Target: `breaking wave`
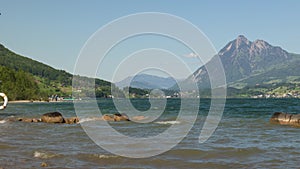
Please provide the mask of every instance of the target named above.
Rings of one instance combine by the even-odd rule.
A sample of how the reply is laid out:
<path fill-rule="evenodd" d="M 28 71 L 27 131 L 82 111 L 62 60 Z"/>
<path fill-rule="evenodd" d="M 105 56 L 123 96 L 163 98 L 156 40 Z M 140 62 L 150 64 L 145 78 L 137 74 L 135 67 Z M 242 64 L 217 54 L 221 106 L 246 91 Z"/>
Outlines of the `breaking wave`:
<path fill-rule="evenodd" d="M 47 152 L 45 152 L 35 151 L 33 155 L 33 157 L 37 158 L 46 159 L 52 158 L 58 156 L 58 154 Z"/>
<path fill-rule="evenodd" d="M 173 121 L 159 121 L 154 123 L 161 124 L 172 124 L 170 125 L 176 124 L 180 124 L 180 121 L 175 121 L 177 120 Z"/>

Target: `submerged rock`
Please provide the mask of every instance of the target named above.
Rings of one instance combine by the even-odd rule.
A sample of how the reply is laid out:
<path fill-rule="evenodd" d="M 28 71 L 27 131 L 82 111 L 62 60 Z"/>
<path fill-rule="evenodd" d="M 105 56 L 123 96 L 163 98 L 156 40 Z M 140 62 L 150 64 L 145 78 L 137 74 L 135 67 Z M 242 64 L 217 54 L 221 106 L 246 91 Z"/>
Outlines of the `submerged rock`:
<path fill-rule="evenodd" d="M 43 114 L 41 118 L 42 122 L 49 123 L 63 123 L 65 122 L 63 117 L 61 113 L 57 112 L 49 112 L 51 113 L 47 113 Z"/>
<path fill-rule="evenodd" d="M 41 119 L 31 118 L 18 118 L 17 121 L 28 122 L 33 122 L 38 123 L 36 122 L 41 122 Z"/>
<path fill-rule="evenodd" d="M 102 116 L 102 119 L 105 121 L 116 121 L 114 119 L 114 115 L 110 114 L 106 114 Z"/>
<path fill-rule="evenodd" d="M 64 120 L 66 124 L 74 124 L 79 123 L 79 118 L 77 117 L 73 117 L 69 118 L 65 118 Z"/>
<path fill-rule="evenodd" d="M 133 121 L 142 121 L 148 118 L 144 116 L 135 116 L 130 119 Z"/>
<path fill-rule="evenodd" d="M 19 118 L 18 121 L 27 122 L 32 122 L 32 118 Z"/>
<path fill-rule="evenodd" d="M 42 162 L 41 165 L 41 167 L 48 167 L 48 164 L 44 162 Z"/>
<path fill-rule="evenodd" d="M 288 125 L 299 126 L 300 128 L 300 114 L 290 114 L 282 112 L 275 112 L 272 116 L 270 120 L 271 123 L 279 124 L 284 125 Z"/>
<path fill-rule="evenodd" d="M 128 116 L 124 113 L 120 114 L 121 113 L 117 113 L 115 114 L 114 115 L 114 120 L 117 121 L 130 121 Z"/>
<path fill-rule="evenodd" d="M 33 117 L 32 122 L 36 122 L 34 123 L 38 122 L 41 122 L 43 120 L 34 118 Z"/>

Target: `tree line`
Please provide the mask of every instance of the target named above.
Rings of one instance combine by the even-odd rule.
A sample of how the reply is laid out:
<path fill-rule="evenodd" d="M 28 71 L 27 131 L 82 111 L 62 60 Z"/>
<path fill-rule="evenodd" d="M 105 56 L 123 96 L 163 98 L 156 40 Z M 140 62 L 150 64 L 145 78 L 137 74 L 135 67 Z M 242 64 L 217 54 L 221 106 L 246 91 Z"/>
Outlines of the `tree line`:
<path fill-rule="evenodd" d="M 40 99 L 45 97 L 46 96 L 41 93 L 40 93 L 38 85 L 36 82 L 34 77 L 30 74 L 23 71 L 17 71 L 1 66 L 0 67 L 0 92 L 6 93 L 6 94 L 10 100 L 29 100 L 33 99 L 35 100 Z"/>

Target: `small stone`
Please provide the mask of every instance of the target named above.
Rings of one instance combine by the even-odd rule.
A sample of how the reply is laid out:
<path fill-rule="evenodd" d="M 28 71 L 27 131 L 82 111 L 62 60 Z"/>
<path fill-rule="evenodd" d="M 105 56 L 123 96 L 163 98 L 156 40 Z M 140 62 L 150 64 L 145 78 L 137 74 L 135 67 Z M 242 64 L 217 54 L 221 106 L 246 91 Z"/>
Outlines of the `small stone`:
<path fill-rule="evenodd" d="M 33 122 L 37 123 L 38 121 L 39 123 L 38 119 L 33 118 L 32 121 Z"/>
<path fill-rule="evenodd" d="M 106 114 L 102 116 L 102 119 L 106 121 L 115 121 L 114 116 L 115 115 L 110 114 Z"/>
<path fill-rule="evenodd" d="M 121 113 L 117 113 L 115 114 L 114 115 L 114 120 L 117 121 L 130 121 L 128 116 L 124 113 L 120 114 Z"/>
<path fill-rule="evenodd" d="M 19 121 L 26 122 L 32 122 L 33 121 L 32 118 L 22 118 L 20 119 L 19 120 Z"/>
<path fill-rule="evenodd" d="M 48 164 L 44 162 L 42 162 L 41 165 L 41 167 L 48 167 Z"/>
<path fill-rule="evenodd" d="M 136 121 L 141 121 L 147 119 L 145 116 L 135 116 L 131 118 L 131 120 Z"/>
<path fill-rule="evenodd" d="M 79 123 L 79 118 L 77 117 L 73 117 L 69 118 L 66 118 L 64 119 L 66 124 L 74 124 Z"/>

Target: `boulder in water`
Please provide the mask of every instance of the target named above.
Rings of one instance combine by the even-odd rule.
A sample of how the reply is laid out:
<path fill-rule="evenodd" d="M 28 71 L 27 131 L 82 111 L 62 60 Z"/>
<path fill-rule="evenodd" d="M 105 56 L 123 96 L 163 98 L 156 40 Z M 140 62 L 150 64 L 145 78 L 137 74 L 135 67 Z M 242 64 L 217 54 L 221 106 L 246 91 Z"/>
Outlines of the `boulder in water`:
<path fill-rule="evenodd" d="M 282 112 L 275 112 L 272 116 L 270 120 L 271 123 L 274 123 L 283 125 L 287 125 L 300 126 L 300 114 L 290 114 Z"/>
<path fill-rule="evenodd" d="M 63 123 L 65 122 L 63 117 L 61 113 L 57 112 L 52 112 L 44 114 L 43 113 L 41 120 L 42 122 L 49 123 Z"/>

